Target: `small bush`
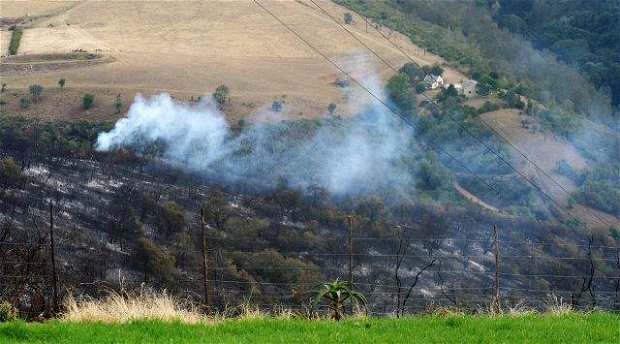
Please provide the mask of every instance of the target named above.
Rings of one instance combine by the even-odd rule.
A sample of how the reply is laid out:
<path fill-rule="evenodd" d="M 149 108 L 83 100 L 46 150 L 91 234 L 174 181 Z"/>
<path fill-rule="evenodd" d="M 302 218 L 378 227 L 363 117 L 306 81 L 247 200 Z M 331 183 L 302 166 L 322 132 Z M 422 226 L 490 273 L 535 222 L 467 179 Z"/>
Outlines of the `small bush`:
<path fill-rule="evenodd" d="M 478 112 L 482 114 L 483 113 L 495 111 L 500 109 L 500 106 L 497 104 L 489 101 L 485 101 L 485 102 L 478 110 Z"/>
<path fill-rule="evenodd" d="M 275 100 L 272 103 L 272 107 L 271 107 L 274 112 L 281 112 L 283 108 L 283 101 L 279 101 Z"/>
<path fill-rule="evenodd" d="M 31 103 L 31 101 L 29 97 L 25 96 L 24 95 L 21 99 L 20 97 L 20 107 L 23 109 L 27 109 L 30 107 Z"/>
<path fill-rule="evenodd" d="M 415 87 L 415 89 L 416 93 L 420 94 L 424 92 L 426 89 L 426 85 L 425 87 L 424 83 L 418 83 Z"/>
<path fill-rule="evenodd" d="M 353 18 L 351 14 L 352 13 L 346 12 L 344 15 L 344 20 L 345 24 L 351 24 L 353 20 Z"/>
<path fill-rule="evenodd" d="M 216 89 L 213 95 L 214 100 L 220 105 L 224 104 L 226 101 L 227 97 L 229 93 L 229 87 L 225 85 L 219 85 Z"/>
<path fill-rule="evenodd" d="M 13 26 L 12 29 L 12 33 L 11 40 L 9 46 L 9 55 L 16 55 L 18 50 L 22 34 L 23 34 L 23 30 L 21 28 Z"/>
<path fill-rule="evenodd" d="M 115 111 L 118 115 L 121 112 L 122 108 L 122 99 L 120 93 L 115 99 L 114 104 Z"/>
<path fill-rule="evenodd" d="M 335 84 L 340 87 L 344 88 L 348 87 L 350 83 L 349 79 L 345 76 L 339 76 L 336 80 Z"/>
<path fill-rule="evenodd" d="M 2 301 L 1 303 L 0 301 L 0 322 L 6 322 L 16 320 L 18 315 L 16 310 L 10 303 L 6 301 Z"/>
<path fill-rule="evenodd" d="M 39 100 L 40 100 L 42 94 L 43 88 L 41 85 L 37 84 L 34 84 L 29 86 L 29 93 L 31 94 L 32 98 L 33 101 L 36 102 Z"/>
<path fill-rule="evenodd" d="M 0 160 L 0 185 L 6 188 L 8 187 L 17 186 L 23 183 L 26 177 L 22 173 L 20 167 L 11 157 L 6 157 L 1 159 Z"/>
<path fill-rule="evenodd" d="M 334 116 L 333 115 L 337 107 L 336 104 L 332 103 L 330 103 L 327 108 L 330 115 L 330 116 Z"/>
<path fill-rule="evenodd" d="M 93 105 L 95 98 L 96 97 L 92 94 L 85 94 L 83 97 L 82 101 L 83 103 L 83 108 L 87 110 L 91 108 Z"/>

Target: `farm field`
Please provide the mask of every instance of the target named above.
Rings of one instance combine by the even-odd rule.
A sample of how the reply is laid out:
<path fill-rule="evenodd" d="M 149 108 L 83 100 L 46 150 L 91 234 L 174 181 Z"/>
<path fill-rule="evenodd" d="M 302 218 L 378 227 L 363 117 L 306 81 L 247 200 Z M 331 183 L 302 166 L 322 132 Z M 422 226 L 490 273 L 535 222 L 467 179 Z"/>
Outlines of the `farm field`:
<path fill-rule="evenodd" d="M 212 92 L 219 83 L 230 86 L 232 103 L 237 105 L 226 114 L 245 115 L 259 112 L 274 99 L 284 98 L 287 104 L 280 116 L 301 117 L 319 117 L 325 115 L 327 103 L 335 102 L 341 114 L 351 113 L 359 106 L 359 100 L 355 102 L 333 83 L 337 73 L 333 67 L 253 2 L 254 1 L 185 2 L 180 6 L 175 2 L 118 2 L 114 1 L 52 4 L 46 1 L 3 1 L 2 17 L 39 16 L 26 24 L 18 54 L 43 54 L 66 53 L 81 49 L 114 58 L 114 62 L 80 68 L 53 68 L 22 73 L 4 73 L 3 78 L 9 88 L 25 89 L 29 84 L 38 83 L 47 88 L 55 87 L 60 76 L 67 78 L 67 88 L 111 90 L 130 101 L 136 92 L 147 93 L 169 92 L 182 100 Z M 346 70 L 362 80 L 373 78 L 375 74 L 384 81 L 394 73 L 309 1 L 263 1 L 263 5 L 283 19 L 302 36 Z M 398 69 L 407 59 L 359 16 L 354 16 L 354 22 L 346 27 Z M 400 34 L 384 29 L 384 33 L 422 64 L 442 63 L 443 59 L 427 53 Z M 347 10 L 331 2 L 319 1 L 320 6 L 340 21 Z M 458 82 L 464 75 L 449 68 L 444 75 L 448 81 Z M 7 31 L 2 31 L 3 48 L 9 36 Z"/>
<path fill-rule="evenodd" d="M 67 323 L 56 321 L 44 324 L 8 323 L 0 324 L 0 340 L 4 343 L 105 343 L 257 343 L 401 343 L 409 342 L 422 343 L 616 343 L 620 340 L 620 316 L 606 313 L 592 313 L 590 314 L 505 316 L 495 318 L 478 316 L 419 317 L 371 319 L 351 319 L 340 322 L 325 320 L 315 321 L 271 318 L 243 320 L 228 320 L 215 324 L 201 324 L 191 325 L 179 323 L 151 322 L 144 321 L 125 324 L 79 323 Z"/>

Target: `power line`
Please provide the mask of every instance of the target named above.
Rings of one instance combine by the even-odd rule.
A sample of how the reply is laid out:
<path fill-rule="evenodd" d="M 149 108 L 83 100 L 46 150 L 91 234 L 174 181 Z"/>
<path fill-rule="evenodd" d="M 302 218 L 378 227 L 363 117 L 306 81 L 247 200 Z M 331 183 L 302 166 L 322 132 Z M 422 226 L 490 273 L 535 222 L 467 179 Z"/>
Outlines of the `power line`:
<path fill-rule="evenodd" d="M 518 170 L 507 161 L 498 153 L 493 150 L 483 141 L 474 134 L 466 127 L 461 124 L 458 120 L 454 119 L 452 115 L 441 106 L 429 97 L 423 94 L 427 100 L 444 111 L 461 129 L 465 130 L 468 134 L 474 138 L 509 167 L 516 172 L 529 183 L 533 186 L 560 208 L 566 212 L 575 220 L 579 221 L 571 212 L 565 209 L 563 205 L 558 202 L 544 191 L 522 172 Z M 567 190 L 549 174 L 541 168 L 511 142 L 494 128 L 481 119 L 479 120 L 482 124 L 498 136 L 522 156 L 540 172 L 541 172 L 568 195 L 569 199 L 575 200 L 568 190 Z M 362 45 L 371 52 L 395 72 L 398 71 L 381 57 L 372 49 L 357 37 L 336 19 L 328 13 L 313 0 L 309 0 L 316 6 L 347 32 Z M 420 65 L 400 47 L 383 34 L 377 27 L 373 28 L 385 39 L 409 59 L 413 63 L 418 66 Z M 613 226 L 611 222 L 598 216 L 595 212 L 591 214 L 602 222 L 608 225 Z"/>
<path fill-rule="evenodd" d="M 373 98 L 385 107 L 389 111 L 398 117 L 408 126 L 419 131 L 420 128 L 411 122 L 403 116 L 395 111 L 376 95 L 345 71 L 328 57 L 311 44 L 288 25 L 256 0 L 253 0 L 258 6 L 279 22 L 292 33 L 314 51 L 331 64 L 342 73 L 348 77 L 357 85 L 365 91 Z M 453 160 L 463 168 L 469 172 L 488 187 L 499 193 L 499 191 L 491 186 L 475 172 L 470 169 L 448 152 L 438 145 L 429 137 L 420 132 L 419 134 L 425 137 L 436 150 L 442 152 Z"/>
<path fill-rule="evenodd" d="M 324 54 L 317 49 L 279 18 L 269 11 L 256 0 L 254 0 L 259 6 L 277 20 L 290 31 L 307 45 L 320 55 L 367 92 L 374 98 L 380 102 L 390 111 L 399 117 L 408 125 L 416 130 L 420 128 L 407 120 L 401 115 L 394 111 L 386 104 L 350 75 L 342 69 Z M 466 128 L 453 118 L 447 111 L 427 97 L 426 98 L 431 102 L 444 111 L 460 127 L 465 130 L 473 137 L 480 141 L 490 152 L 494 154 L 510 167 L 518 173 L 553 202 L 562 210 L 564 206 L 560 204 L 551 197 L 519 171 L 517 170 L 502 157 L 496 153 L 489 147 L 481 141 Z M 489 188 L 493 190 L 498 194 L 501 192 L 491 185 L 481 178 L 478 174 L 474 172 L 441 147 L 436 145 L 441 151 L 447 155 L 485 184 Z M 333 20 L 355 39 L 370 51 L 394 71 L 397 70 L 376 53 L 328 13 L 329 17 Z M 569 214 L 572 218 L 579 223 L 580 221 L 570 213 Z M 321 7 L 311 0 L 317 7 L 327 14 Z M 430 140 L 430 138 L 420 132 L 420 134 Z"/>

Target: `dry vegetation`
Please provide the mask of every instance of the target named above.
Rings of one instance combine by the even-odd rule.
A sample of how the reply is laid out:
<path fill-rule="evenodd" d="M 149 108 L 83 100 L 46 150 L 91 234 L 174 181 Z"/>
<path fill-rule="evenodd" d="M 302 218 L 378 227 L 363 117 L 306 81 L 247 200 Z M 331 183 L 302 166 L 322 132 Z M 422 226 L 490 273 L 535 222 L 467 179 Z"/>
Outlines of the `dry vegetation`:
<path fill-rule="evenodd" d="M 54 87 L 61 75 L 67 78 L 69 88 L 110 90 L 131 99 L 136 92 L 150 93 L 169 92 L 183 99 L 210 92 L 219 84 L 227 84 L 231 90 L 232 107 L 225 110 L 228 114 L 247 115 L 285 94 L 287 105 L 279 116 L 312 117 L 325 115 L 327 104 L 334 102 L 341 113 L 351 110 L 343 91 L 329 82 L 336 73 L 331 66 L 251 1 L 215 2 L 190 2 L 180 6 L 173 2 L 83 2 L 70 7 L 34 1 L 19 2 L 3 1 L 3 18 L 53 13 L 27 23 L 19 50 L 20 54 L 66 53 L 78 49 L 98 52 L 115 58 L 116 62 L 92 67 L 35 71 L 27 74 L 5 74 L 3 78 L 10 88 L 25 89 L 29 84 L 38 83 L 47 88 Z M 345 69 L 363 78 L 372 69 L 384 80 L 392 74 L 391 70 L 374 57 L 360 57 L 364 48 L 308 1 L 266 2 L 264 4 Z M 407 59 L 370 27 L 367 32 L 363 20 L 355 15 L 353 24 L 349 26 L 361 39 L 394 66 L 401 66 Z M 421 64 L 442 63 L 441 59 L 422 50 L 401 35 L 386 29 L 385 33 Z M 341 19 L 346 9 L 325 1 L 324 8 Z M 458 81 L 464 76 L 449 67 L 446 72 L 448 81 Z M 38 112 L 52 112 L 51 107 L 41 103 Z"/>
<path fill-rule="evenodd" d="M 114 292 L 101 299 L 86 297 L 78 301 L 73 297 L 68 297 L 65 302 L 66 310 L 62 316 L 63 320 L 75 322 L 90 322 L 123 323 L 139 320 L 179 321 L 185 323 L 205 322 L 209 319 L 193 308 L 195 307 L 189 303 L 179 301 L 165 292 L 158 293 L 147 290 L 141 290 L 139 294 L 129 295 L 124 295 Z"/>

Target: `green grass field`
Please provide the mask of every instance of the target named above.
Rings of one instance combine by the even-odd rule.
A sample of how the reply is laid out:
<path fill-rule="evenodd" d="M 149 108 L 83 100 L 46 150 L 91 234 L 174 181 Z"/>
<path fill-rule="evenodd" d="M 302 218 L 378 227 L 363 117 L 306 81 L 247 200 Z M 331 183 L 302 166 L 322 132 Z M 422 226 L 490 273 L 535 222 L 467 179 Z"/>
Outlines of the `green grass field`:
<path fill-rule="evenodd" d="M 43 324 L 18 322 L 0 324 L 0 343 L 306 343 L 509 343 L 620 343 L 620 316 L 603 313 L 571 314 L 562 316 L 536 315 L 513 317 L 438 317 L 424 316 L 399 319 L 350 319 L 338 323 L 327 320 L 316 321 L 277 319 L 229 320 L 213 325 L 193 325 L 152 321 L 113 325 L 98 323 L 74 323 L 55 321 Z"/>

